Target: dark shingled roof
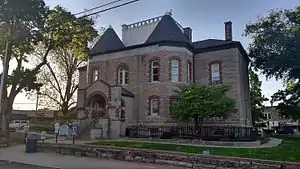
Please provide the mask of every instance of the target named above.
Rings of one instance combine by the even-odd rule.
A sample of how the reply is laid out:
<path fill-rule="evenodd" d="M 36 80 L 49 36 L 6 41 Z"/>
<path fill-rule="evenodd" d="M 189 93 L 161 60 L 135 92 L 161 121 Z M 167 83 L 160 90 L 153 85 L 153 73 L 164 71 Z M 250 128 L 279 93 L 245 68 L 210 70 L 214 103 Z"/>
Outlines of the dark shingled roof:
<path fill-rule="evenodd" d="M 189 42 L 187 38 L 181 30 L 174 19 L 169 15 L 164 15 L 159 22 L 156 27 L 153 31 L 148 38 L 145 43 L 164 42 L 162 41 L 175 42 L 184 42 L 188 43 Z"/>
<path fill-rule="evenodd" d="M 92 49 L 90 54 L 92 55 L 98 53 L 103 53 L 111 51 L 113 51 L 118 50 L 126 47 L 124 45 L 112 27 L 109 27 L 104 33 L 98 41 L 94 46 Z"/>
<path fill-rule="evenodd" d="M 215 46 L 223 45 L 233 43 L 237 43 L 237 41 L 230 41 L 215 39 L 205 39 L 207 40 L 197 41 L 192 43 L 194 48 L 196 49 L 207 48 Z"/>
<path fill-rule="evenodd" d="M 170 15 L 166 14 L 161 19 L 153 31 L 145 42 L 141 44 L 130 46 L 125 47 L 124 45 L 116 33 L 111 27 L 107 29 L 100 39 L 93 48 L 90 54 L 91 58 L 93 56 L 120 51 L 134 49 L 152 45 L 156 45 L 179 46 L 185 47 L 195 54 L 197 53 L 210 52 L 210 51 L 223 50 L 231 48 L 238 48 L 248 61 L 250 61 L 246 52 L 242 45 L 239 41 L 229 41 L 217 39 L 208 39 L 200 41 L 193 42 L 191 43 L 181 29 L 179 25 Z"/>

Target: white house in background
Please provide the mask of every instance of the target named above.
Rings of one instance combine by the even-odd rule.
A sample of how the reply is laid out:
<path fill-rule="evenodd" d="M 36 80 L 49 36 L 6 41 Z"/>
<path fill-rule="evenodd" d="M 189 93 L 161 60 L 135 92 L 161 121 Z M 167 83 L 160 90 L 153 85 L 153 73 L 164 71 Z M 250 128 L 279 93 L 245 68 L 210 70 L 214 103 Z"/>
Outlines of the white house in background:
<path fill-rule="evenodd" d="M 286 119 L 280 116 L 279 112 L 275 109 L 277 108 L 273 106 L 274 107 L 266 107 L 264 113 L 263 113 L 265 118 L 264 122 L 268 125 L 263 129 L 270 129 L 275 128 L 281 126 L 299 126 L 299 122 L 298 121 L 294 121 L 290 119 Z"/>

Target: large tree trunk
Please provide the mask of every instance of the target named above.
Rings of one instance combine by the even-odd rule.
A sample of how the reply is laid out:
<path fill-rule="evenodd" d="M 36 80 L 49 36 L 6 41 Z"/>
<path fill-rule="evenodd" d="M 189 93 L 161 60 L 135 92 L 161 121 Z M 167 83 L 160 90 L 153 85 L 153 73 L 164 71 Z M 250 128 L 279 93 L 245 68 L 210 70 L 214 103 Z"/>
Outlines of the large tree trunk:
<path fill-rule="evenodd" d="M 12 103 L 9 99 L 5 99 L 4 101 L 4 105 L 2 111 L 1 124 L 1 128 L 2 138 L 3 136 L 2 141 L 3 141 L 7 143 L 8 143 L 9 139 L 9 131 L 10 133 L 9 126 L 9 122 L 11 117 L 12 111 Z"/>

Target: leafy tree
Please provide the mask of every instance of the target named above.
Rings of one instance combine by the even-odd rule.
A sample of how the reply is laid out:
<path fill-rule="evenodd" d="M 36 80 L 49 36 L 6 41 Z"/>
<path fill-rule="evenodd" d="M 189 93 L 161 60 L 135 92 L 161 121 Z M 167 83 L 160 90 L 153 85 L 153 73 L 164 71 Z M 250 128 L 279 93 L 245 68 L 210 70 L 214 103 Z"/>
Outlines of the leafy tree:
<path fill-rule="evenodd" d="M 4 53 L 8 55 L 7 60 L 3 62 L 3 67 L 8 66 L 10 61 L 15 60 L 17 61 L 17 66 L 8 77 L 7 81 L 4 77 L 4 82 L 5 90 L 3 94 L 3 104 L 1 112 L 2 114 L 2 126 L 1 124 L 2 131 L 6 133 L 6 141 L 9 136 L 8 127 L 8 123 L 12 110 L 12 105 L 17 94 L 23 91 L 29 91 L 37 89 L 42 85 L 35 80 L 37 80 L 36 76 L 42 67 L 47 64 L 48 55 L 54 50 L 61 49 L 65 49 L 74 50 L 74 53 L 79 57 L 85 57 L 88 50 L 87 45 L 88 44 L 87 40 L 90 40 L 94 37 L 80 32 L 92 32 L 94 24 L 92 20 L 83 18 L 77 18 L 69 12 L 59 6 L 51 10 L 46 7 L 43 0 L 24 0 L 20 1 L 16 0 L 5 0 L 0 2 L 0 15 L 1 21 L 0 30 L 3 30 L 1 35 L 5 35 L 0 40 L 1 56 L 3 60 Z M 37 54 L 36 50 L 41 48 L 45 49 L 40 53 L 42 57 L 41 61 L 32 68 L 27 68 L 23 65 L 28 62 L 28 57 Z M 5 78 L 9 71 L 7 71 L 2 74 Z M 6 49 L 4 44 L 8 44 Z M 96 30 L 94 33 L 97 34 Z"/>
<path fill-rule="evenodd" d="M 288 82 L 293 82 L 294 88 L 287 87 L 285 90 L 281 90 L 272 97 L 273 102 L 280 101 L 281 103 L 277 107 L 280 113 L 284 115 L 296 118 L 295 114 L 299 114 L 298 108 L 299 104 L 300 90 L 299 84 L 300 74 L 300 13 L 300 6 L 293 10 L 272 10 L 268 16 L 259 18 L 256 22 L 246 25 L 245 34 L 253 40 L 249 47 L 249 55 L 253 62 L 254 68 L 260 70 L 265 74 L 267 78 L 273 77 L 284 80 Z"/>
<path fill-rule="evenodd" d="M 227 86 L 219 85 L 215 86 L 199 85 L 183 85 L 178 87 L 180 89 L 175 91 L 177 95 L 177 102 L 171 104 L 171 115 L 175 118 L 181 120 L 188 120 L 192 118 L 195 124 L 195 128 L 197 129 L 201 126 L 204 119 L 211 117 L 226 117 L 235 110 L 235 100 L 234 100 L 226 95 L 230 88 Z"/>
<path fill-rule="evenodd" d="M 286 89 L 282 90 L 280 90 L 274 94 L 273 94 L 271 102 L 279 102 L 276 108 L 279 109 L 280 113 L 280 114 L 282 117 L 296 120 L 300 120 L 300 103 L 299 105 L 300 100 L 299 95 L 300 97 L 300 83 L 298 82 L 297 82 L 287 86 Z"/>
<path fill-rule="evenodd" d="M 262 83 L 259 79 L 258 75 L 251 69 L 249 71 L 250 93 L 251 101 L 251 106 L 252 122 L 254 126 L 259 120 L 264 118 L 263 114 L 265 106 L 262 104 L 266 101 L 268 101 L 268 98 L 264 97 L 266 96 L 263 96 L 261 88 Z"/>
<path fill-rule="evenodd" d="M 83 56 L 79 57 L 75 54 L 76 50 L 70 49 L 65 49 L 57 48 L 50 53 L 51 57 L 45 67 L 43 67 L 38 75 L 37 82 L 44 84 L 39 90 L 39 105 L 53 110 L 55 109 L 60 111 L 65 116 L 70 110 L 76 106 L 76 95 L 78 80 L 78 73 L 77 69 L 82 66 L 87 59 L 87 53 Z M 95 30 L 91 29 L 86 31 L 82 31 L 82 34 L 86 34 L 92 37 L 96 37 Z M 33 99 L 37 96 L 35 92 L 31 92 L 29 98 Z M 99 32 L 101 34 L 104 32 L 102 27 Z M 90 39 L 84 40 L 91 43 Z"/>

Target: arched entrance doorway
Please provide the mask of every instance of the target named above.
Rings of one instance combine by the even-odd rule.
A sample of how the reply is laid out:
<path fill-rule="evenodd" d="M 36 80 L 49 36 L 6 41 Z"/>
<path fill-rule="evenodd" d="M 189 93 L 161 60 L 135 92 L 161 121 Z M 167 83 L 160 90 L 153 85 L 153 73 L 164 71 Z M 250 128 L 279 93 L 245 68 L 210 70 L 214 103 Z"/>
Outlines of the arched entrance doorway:
<path fill-rule="evenodd" d="M 106 107 L 107 103 L 106 99 L 104 95 L 99 93 L 96 93 L 92 95 L 88 100 L 88 107 L 93 110 L 92 113 L 92 118 L 99 117 L 101 117 L 105 115 L 106 113 Z"/>

